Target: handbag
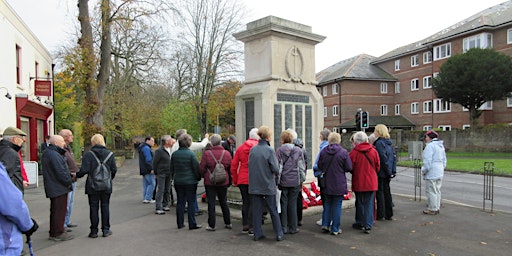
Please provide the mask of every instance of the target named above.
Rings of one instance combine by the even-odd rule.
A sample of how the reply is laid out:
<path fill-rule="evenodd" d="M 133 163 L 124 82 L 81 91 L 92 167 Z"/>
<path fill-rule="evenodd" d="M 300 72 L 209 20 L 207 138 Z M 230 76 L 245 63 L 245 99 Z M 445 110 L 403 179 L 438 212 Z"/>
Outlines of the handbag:
<path fill-rule="evenodd" d="M 320 188 L 325 188 L 326 186 L 326 180 L 324 174 L 325 176 L 325 171 L 322 171 L 321 175 L 318 178 L 318 184 Z M 334 160 L 334 155 L 330 160 L 326 168 L 324 169 L 327 170 L 332 162 L 333 158 Z"/>

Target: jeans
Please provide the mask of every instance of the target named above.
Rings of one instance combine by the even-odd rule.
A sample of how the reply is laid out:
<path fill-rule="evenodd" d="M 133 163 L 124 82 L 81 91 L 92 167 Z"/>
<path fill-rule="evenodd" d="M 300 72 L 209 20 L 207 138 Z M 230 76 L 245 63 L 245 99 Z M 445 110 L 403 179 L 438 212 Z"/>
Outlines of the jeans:
<path fill-rule="evenodd" d="M 271 217 L 274 231 L 277 236 L 283 236 L 283 232 L 278 211 L 277 213 L 276 196 L 274 195 L 259 195 L 251 194 L 252 220 L 254 234 L 254 238 L 258 239 L 264 236 L 262 228 L 262 219 L 261 219 L 263 212 L 264 206 L 268 209 Z"/>
<path fill-rule="evenodd" d="M 68 198 L 67 211 L 64 224 L 64 228 L 66 229 L 68 224 L 70 223 L 70 218 L 72 211 L 74 199 L 74 197 L 76 186 L 76 182 L 73 182 L 72 185 L 72 192 L 71 190 L 68 194 Z"/>
<path fill-rule="evenodd" d="M 440 209 L 441 199 L 441 192 L 442 180 L 440 179 L 436 179 L 434 180 L 425 180 L 426 188 L 426 194 L 427 200 L 428 210 L 434 211 L 438 211 Z"/>
<path fill-rule="evenodd" d="M 227 186 L 205 186 L 206 193 L 208 206 L 208 224 L 210 228 L 215 228 L 216 220 L 215 203 L 216 205 L 216 197 L 218 197 L 219 202 L 222 212 L 223 216 L 224 224 L 227 225 L 231 224 L 230 214 L 230 210 L 227 204 Z"/>
<path fill-rule="evenodd" d="M 153 192 L 155 188 L 155 175 L 153 174 L 145 174 L 147 175 L 143 175 L 143 181 L 142 179 L 143 187 L 143 200 L 148 200 L 148 201 L 152 200 Z"/>
<path fill-rule="evenodd" d="M 282 187 L 281 189 L 282 191 L 280 200 L 281 210 L 280 218 L 282 227 L 284 233 L 296 233 L 298 224 L 297 209 L 297 196 L 300 191 L 300 186 L 294 187 Z"/>
<path fill-rule="evenodd" d="M 64 223 L 65 217 L 67 210 L 67 202 L 68 192 L 62 195 L 54 198 L 50 198 L 51 205 L 50 206 L 50 229 L 49 233 L 50 237 L 57 237 L 65 232 L 64 227 Z"/>
<path fill-rule="evenodd" d="M 169 207 L 169 195 L 171 187 L 171 174 L 169 173 L 162 173 L 157 175 L 157 181 L 156 198 L 155 196 L 156 202 L 156 210 L 162 210 L 164 206 L 165 207 Z"/>
<path fill-rule="evenodd" d="M 250 196 L 248 190 L 248 184 L 238 184 L 239 189 L 241 193 L 242 199 L 242 223 L 244 227 L 247 227 L 252 226 L 252 220 L 251 201 Z"/>
<path fill-rule="evenodd" d="M 392 196 L 390 190 L 390 178 L 383 178 L 379 177 L 378 180 L 378 190 L 376 195 L 377 207 L 377 219 L 381 219 L 383 218 L 390 219 L 393 215 Z"/>
<path fill-rule="evenodd" d="M 341 217 L 342 213 L 341 211 L 342 207 L 343 195 L 330 195 L 324 194 L 325 202 L 322 202 L 324 206 L 322 216 L 322 227 L 329 227 L 332 222 L 331 228 L 331 232 L 339 232 L 341 227 Z"/>
<path fill-rule="evenodd" d="M 375 197 L 374 199 L 375 191 L 366 191 L 364 192 L 356 192 L 356 208 L 355 223 L 360 225 L 363 227 L 370 229 L 373 227 L 374 221 L 374 205 Z"/>
<path fill-rule="evenodd" d="M 187 210 L 189 229 L 197 226 L 195 215 L 195 206 L 194 206 L 197 201 L 197 197 L 196 192 L 197 188 L 197 184 L 190 184 L 186 185 L 175 185 L 177 196 L 176 216 L 178 228 L 184 228 L 184 213 L 185 203 L 187 203 Z"/>
<path fill-rule="evenodd" d="M 111 194 L 100 191 L 95 194 L 88 194 L 88 198 L 90 211 L 90 220 L 91 224 L 90 226 L 91 234 L 98 234 L 99 214 L 98 212 L 101 208 L 101 227 L 103 234 L 107 233 L 110 229 L 109 215 L 109 202 Z"/>

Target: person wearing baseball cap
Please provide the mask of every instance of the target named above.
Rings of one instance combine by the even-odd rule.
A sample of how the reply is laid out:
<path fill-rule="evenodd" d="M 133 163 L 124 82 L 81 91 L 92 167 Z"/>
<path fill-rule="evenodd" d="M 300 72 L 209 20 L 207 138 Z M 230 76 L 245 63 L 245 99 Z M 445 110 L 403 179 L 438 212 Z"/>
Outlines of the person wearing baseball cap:
<path fill-rule="evenodd" d="M 21 159 L 19 153 L 18 153 L 21 149 L 27 135 L 24 131 L 15 127 L 7 127 L 3 133 L 3 138 L 0 142 L 0 161 L 5 167 L 8 173 L 11 180 L 18 189 L 23 192 L 24 188 L 22 173 L 21 168 Z"/>
<path fill-rule="evenodd" d="M 444 169 L 446 168 L 447 160 L 443 141 L 439 140 L 439 134 L 432 130 L 428 130 L 423 137 L 426 146 L 423 152 L 423 165 L 421 169 L 426 185 L 427 208 L 422 212 L 425 214 L 432 215 L 436 215 L 440 213 L 441 191 L 442 180 L 444 173 Z"/>

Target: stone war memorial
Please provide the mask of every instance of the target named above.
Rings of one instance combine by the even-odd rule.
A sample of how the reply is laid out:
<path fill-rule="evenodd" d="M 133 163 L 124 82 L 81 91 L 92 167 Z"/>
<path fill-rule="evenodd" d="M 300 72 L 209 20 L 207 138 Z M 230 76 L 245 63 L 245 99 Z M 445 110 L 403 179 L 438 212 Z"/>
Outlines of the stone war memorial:
<path fill-rule="evenodd" d="M 312 159 L 318 154 L 319 142 L 319 134 L 323 127 L 323 100 L 316 88 L 315 67 L 315 45 L 323 41 L 326 37 L 312 33 L 312 27 L 273 16 L 270 16 L 248 23 L 245 30 L 234 34 L 234 37 L 244 43 L 245 67 L 245 84 L 236 96 L 236 127 L 237 141 L 245 141 L 251 128 L 263 125 L 269 126 L 273 132 L 271 146 L 277 149 L 281 144 L 280 135 L 283 130 L 290 128 L 295 130 L 304 143 L 304 146 L 308 153 L 308 159 Z M 310 160 L 307 165 L 309 169 L 314 160 Z"/>

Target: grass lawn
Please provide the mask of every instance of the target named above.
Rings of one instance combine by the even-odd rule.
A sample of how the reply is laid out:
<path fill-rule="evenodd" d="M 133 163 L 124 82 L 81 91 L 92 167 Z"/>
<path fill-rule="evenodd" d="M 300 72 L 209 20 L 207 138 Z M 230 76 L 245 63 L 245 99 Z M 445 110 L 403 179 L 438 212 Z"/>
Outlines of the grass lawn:
<path fill-rule="evenodd" d="M 484 162 L 494 162 L 494 171 L 495 175 L 501 175 L 512 176 L 512 153 L 470 153 L 448 152 L 447 155 L 448 160 L 447 165 L 447 170 L 467 172 L 474 173 L 483 173 L 484 169 Z M 402 166 L 413 167 L 413 161 L 406 160 L 404 161 L 399 161 L 397 165 Z M 403 153 L 399 155 L 401 159 L 407 159 L 407 153 Z"/>

